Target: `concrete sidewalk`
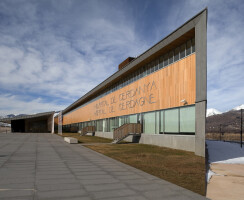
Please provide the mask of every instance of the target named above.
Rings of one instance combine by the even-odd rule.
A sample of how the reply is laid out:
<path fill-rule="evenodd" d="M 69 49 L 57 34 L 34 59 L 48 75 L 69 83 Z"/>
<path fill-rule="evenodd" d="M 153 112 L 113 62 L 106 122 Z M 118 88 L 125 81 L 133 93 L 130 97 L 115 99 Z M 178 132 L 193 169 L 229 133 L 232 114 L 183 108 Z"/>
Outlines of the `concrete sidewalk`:
<path fill-rule="evenodd" d="M 78 144 L 72 144 L 65 143 L 61 137 L 47 133 L 41 134 L 10 133 L 8 134 L 0 134 L 0 199 L 59 199 L 80 199 L 84 200 L 89 199 L 136 199 L 140 200 L 147 199 L 153 200 L 160 199 L 172 199 L 176 200 L 193 199 L 205 199 L 204 197 L 185 189 L 124 164 L 100 154 Z"/>
<path fill-rule="evenodd" d="M 244 165 L 242 164 L 234 164 L 218 163 L 214 163 L 212 164 L 211 165 L 211 171 L 212 171 L 217 174 L 215 176 L 214 174 L 211 178 L 207 188 L 207 197 L 214 200 L 243 200 L 244 198 Z"/>

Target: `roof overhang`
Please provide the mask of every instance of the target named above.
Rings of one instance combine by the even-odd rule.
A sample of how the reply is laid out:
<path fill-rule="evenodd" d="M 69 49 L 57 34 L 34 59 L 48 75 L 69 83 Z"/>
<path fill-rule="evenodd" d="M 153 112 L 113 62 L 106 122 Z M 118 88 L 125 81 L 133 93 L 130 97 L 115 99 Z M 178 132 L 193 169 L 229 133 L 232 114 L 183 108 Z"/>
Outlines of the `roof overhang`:
<path fill-rule="evenodd" d="M 11 121 L 18 120 L 31 119 L 43 117 L 48 117 L 54 114 L 55 112 L 56 111 L 51 111 L 49 112 L 39 113 L 31 115 L 27 115 L 15 117 L 9 118 L 4 118 L 0 119 L 1 122 L 8 123 L 9 123 L 10 125 Z"/>

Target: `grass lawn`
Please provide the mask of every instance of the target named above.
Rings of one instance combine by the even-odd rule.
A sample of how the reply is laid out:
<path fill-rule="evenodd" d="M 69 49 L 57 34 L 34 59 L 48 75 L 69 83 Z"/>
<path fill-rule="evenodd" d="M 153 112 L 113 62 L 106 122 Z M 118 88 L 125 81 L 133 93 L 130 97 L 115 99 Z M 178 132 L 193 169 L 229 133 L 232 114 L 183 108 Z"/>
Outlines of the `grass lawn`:
<path fill-rule="evenodd" d="M 150 145 L 138 144 L 126 144 L 108 145 L 105 144 L 101 145 L 93 145 L 85 146 L 98 152 L 132 166 L 148 173 L 163 179 L 202 195 L 205 195 L 205 158 L 194 155 L 194 153 Z"/>
<path fill-rule="evenodd" d="M 111 143 L 112 141 L 112 139 L 102 138 L 103 137 L 89 136 L 80 136 L 80 134 L 78 133 L 64 133 L 61 135 L 59 136 L 66 137 L 71 137 L 76 138 L 79 142 L 80 143 Z"/>

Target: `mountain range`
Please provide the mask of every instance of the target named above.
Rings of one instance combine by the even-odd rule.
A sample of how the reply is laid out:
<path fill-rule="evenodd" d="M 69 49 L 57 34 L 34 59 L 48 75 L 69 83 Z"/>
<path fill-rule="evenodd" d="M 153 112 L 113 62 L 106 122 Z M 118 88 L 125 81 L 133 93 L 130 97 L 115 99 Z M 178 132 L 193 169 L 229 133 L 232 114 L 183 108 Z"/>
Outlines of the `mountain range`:
<path fill-rule="evenodd" d="M 240 133 L 241 125 L 241 109 L 244 109 L 244 104 L 241 105 L 236 107 L 226 112 L 221 112 L 215 109 L 211 108 L 212 109 L 207 109 L 206 128 L 206 133 L 218 133 L 222 132 L 235 133 Z M 243 118 L 243 122 L 244 120 L 244 116 L 242 116 Z"/>

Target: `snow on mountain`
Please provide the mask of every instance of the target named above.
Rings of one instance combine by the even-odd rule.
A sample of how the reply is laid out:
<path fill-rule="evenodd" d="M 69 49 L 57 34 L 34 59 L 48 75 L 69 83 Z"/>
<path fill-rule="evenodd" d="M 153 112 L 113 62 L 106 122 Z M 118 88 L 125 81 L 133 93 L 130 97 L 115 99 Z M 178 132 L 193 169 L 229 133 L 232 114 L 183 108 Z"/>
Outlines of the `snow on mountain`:
<path fill-rule="evenodd" d="M 218 109 L 210 108 L 211 109 L 207 109 L 207 115 L 206 113 L 207 117 L 219 114 L 221 114 L 223 113 L 217 110 Z"/>
<path fill-rule="evenodd" d="M 244 104 L 243 104 L 241 105 L 240 105 L 232 109 L 233 110 L 239 110 L 244 109 Z"/>

